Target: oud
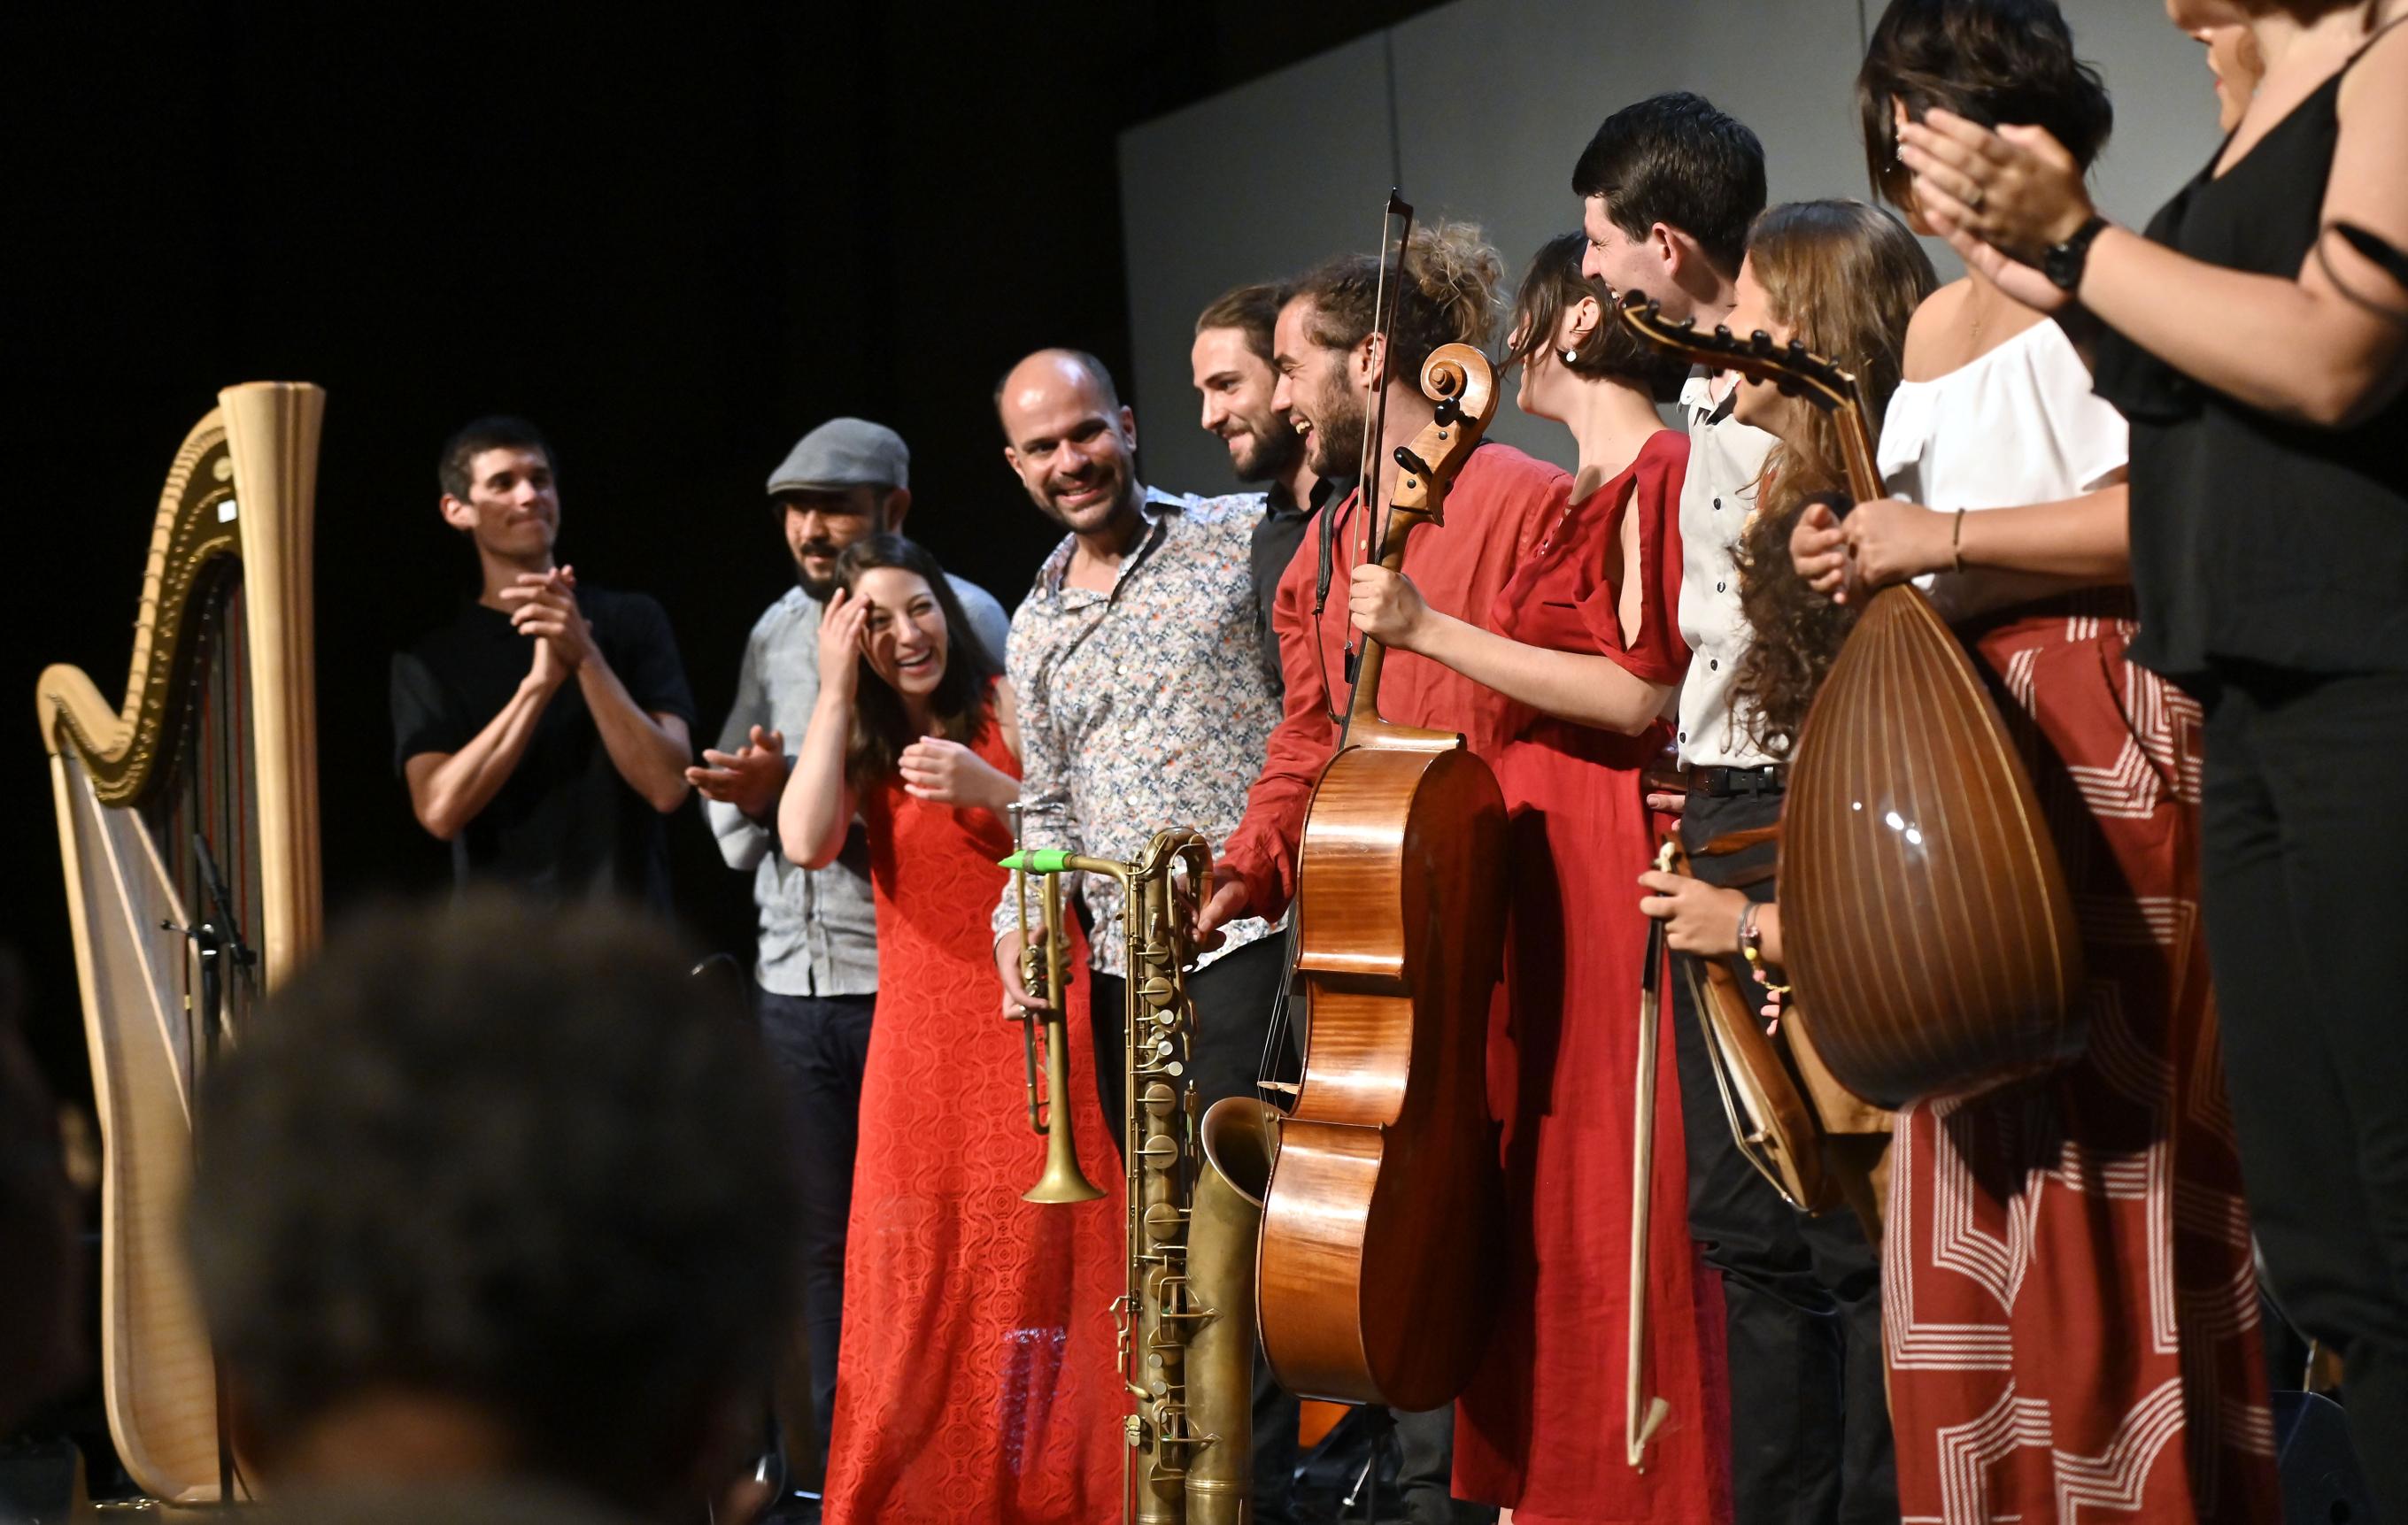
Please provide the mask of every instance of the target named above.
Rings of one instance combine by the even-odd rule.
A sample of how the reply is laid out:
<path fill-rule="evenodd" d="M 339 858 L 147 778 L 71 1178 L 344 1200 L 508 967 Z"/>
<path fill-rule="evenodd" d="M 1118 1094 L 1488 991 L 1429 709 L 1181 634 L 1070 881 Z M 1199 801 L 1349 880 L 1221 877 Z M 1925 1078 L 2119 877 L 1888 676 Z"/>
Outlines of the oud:
<path fill-rule="evenodd" d="M 2064 874 L 2028 775 L 1997 706 L 1956 637 L 1917 589 L 1898 583 L 1870 597 L 1808 712 L 1789 772 L 1779 868 L 1784 941 L 1799 1020 L 1832 1076 L 1857 1095 L 1890 1109 L 1922 1098 L 1972 1093 L 2057 1067 L 2081 1051 L 2083 957 Z M 1884 492 L 1856 378 L 1796 343 L 1777 348 L 1762 331 L 1744 340 L 1665 321 L 1656 306 L 1632 292 L 1622 319 L 1645 342 L 1695 362 L 1774 384 L 1829 414 L 1839 429 L 1852 497 L 1863 502 Z"/>

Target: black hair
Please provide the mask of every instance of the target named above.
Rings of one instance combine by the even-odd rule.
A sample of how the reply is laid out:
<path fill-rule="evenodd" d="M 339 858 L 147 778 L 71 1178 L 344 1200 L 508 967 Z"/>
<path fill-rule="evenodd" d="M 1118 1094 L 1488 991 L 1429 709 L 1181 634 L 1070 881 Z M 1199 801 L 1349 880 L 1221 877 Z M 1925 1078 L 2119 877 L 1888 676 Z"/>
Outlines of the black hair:
<path fill-rule="evenodd" d="M 1003 674 L 999 656 L 986 649 L 938 561 L 927 549 L 896 533 L 880 533 L 854 542 L 838 554 L 836 579 L 851 594 L 863 573 L 878 567 L 915 573 L 928 584 L 948 630 L 945 669 L 930 697 L 933 727 L 940 737 L 971 746 L 993 710 L 993 681 Z M 864 657 L 846 764 L 847 778 L 859 792 L 896 772 L 901 751 L 919 738 L 920 732 L 908 719 L 899 694 L 868 670 Z"/>
<path fill-rule="evenodd" d="M 1615 377 L 1648 392 L 1658 404 L 1674 399 L 1689 369 L 1685 362 L 1645 346 L 1618 317 L 1612 294 L 1601 283 L 1581 274 L 1587 238 L 1575 231 L 1550 239 L 1535 256 L 1519 288 L 1509 328 L 1509 363 L 1527 363 L 1537 354 L 1552 348 L 1564 312 L 1587 296 L 1598 301 L 1602 321 L 1564 363 L 1574 375 L 1590 378 Z"/>
<path fill-rule="evenodd" d="M 1905 210 L 1912 205 L 1908 178 L 1899 165 L 1892 100 L 1902 101 L 1911 119 L 1919 120 L 1935 105 L 1985 125 L 2031 124 L 2045 128 L 2086 171 L 2105 146 L 2114 123 L 2112 104 L 2098 70 L 2075 56 L 2070 27 L 2055 0 L 1892 0 L 1876 23 L 1856 85 L 1868 174 L 1882 197 Z"/>
<path fill-rule="evenodd" d="M 688 974 L 689 954 L 653 920 L 604 903 L 547 911 L 487 890 L 439 908 L 381 910 L 357 919 L 269 1003 L 204 1087 L 186 1233 L 208 1324 L 264 1437 L 288 1441 L 342 1399 L 394 1388 L 441 1395 L 494 1416 L 515 1464 L 535 1475 L 621 1498 L 651 1499 L 681 1483 L 706 1450 L 715 1410 L 765 1378 L 789 1301 L 796 1201 L 778 1092 L 739 999 Z"/>
<path fill-rule="evenodd" d="M 1572 190 L 1584 199 L 1602 197 L 1612 223 L 1631 237 L 1641 237 L 1658 221 L 1691 235 L 1724 274 L 1734 277 L 1743 258 L 1749 226 L 1768 202 L 1762 144 L 1751 129 L 1693 93 L 1672 91 L 1627 106 L 1606 119 L 1581 155 L 1572 177 Z"/>
<path fill-rule="evenodd" d="M 457 500 L 467 501 L 474 483 L 472 470 L 477 455 L 494 449 L 530 449 L 540 452 L 557 477 L 558 461 L 548 442 L 531 422 L 514 416 L 493 415 L 478 418 L 455 432 L 443 445 L 437 474 L 443 492 Z"/>

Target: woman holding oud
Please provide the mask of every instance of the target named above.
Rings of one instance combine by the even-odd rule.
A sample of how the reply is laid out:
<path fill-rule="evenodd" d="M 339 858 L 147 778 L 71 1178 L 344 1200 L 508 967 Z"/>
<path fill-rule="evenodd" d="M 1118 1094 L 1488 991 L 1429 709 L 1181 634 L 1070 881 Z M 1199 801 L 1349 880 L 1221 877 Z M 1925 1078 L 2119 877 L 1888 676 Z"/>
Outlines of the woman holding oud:
<path fill-rule="evenodd" d="M 2408 805 L 2395 786 L 2408 730 L 2408 407 L 2401 392 L 2408 334 L 2408 33 L 2401 5 L 2323 0 L 2169 0 L 2170 18 L 2186 30 L 2244 25 L 2265 72 L 2226 143 L 2140 235 L 2107 223 L 2092 207 L 2069 143 L 2040 127 L 1983 128 L 1961 113 L 1935 114 L 1900 134 L 1919 204 L 1973 267 L 2035 306 L 2078 310 L 2101 326 L 2099 385 L 2133 422 L 2129 555 L 2142 630 L 2132 659 L 2178 684 L 2205 708 L 2203 901 L 2254 1228 L 2275 1296 L 2298 1324 L 2343 1356 L 2344 1398 L 2361 1464 L 2386 1518 L 2408 1518 L 2408 1060 L 2391 1004 L 2367 976 L 2397 943 L 2408 903 L 2396 865 L 2408 857 Z"/>
<path fill-rule="evenodd" d="M 1511 1506 L 1518 1525 L 1560 1521 L 1713 1520 L 1729 1518 L 1718 1436 L 1724 1432 L 1719 1300 L 1687 1237 L 1682 1127 L 1670 1044 L 1661 1048 L 1654 1157 L 1645 1387 L 1672 1409 L 1637 1472 L 1621 1456 L 1631 1206 L 1634 1029 L 1646 927 L 1622 891 L 1655 850 L 1639 776 L 1669 740 L 1662 716 L 1688 657 L 1673 618 L 1682 569 L 1677 507 L 1688 441 L 1656 412 L 1681 373 L 1642 352 L 1579 272 L 1585 239 L 1575 233 L 1548 243 L 1523 281 L 1511 329 L 1522 410 L 1570 428 L 1580 456 L 1570 499 L 1477 624 L 1433 610 L 1407 577 L 1367 563 L 1350 575 L 1354 628 L 1495 690 L 1507 700 L 1502 742 L 1489 756 L 1509 809 L 1513 877 L 1507 957 L 1507 1013 L 1490 1030 L 1490 1107 L 1501 1123 L 1513 1262 L 1502 1314 L 1483 1367 L 1457 1404 L 1455 1475 L 1458 1496 Z"/>
<path fill-rule="evenodd" d="M 1809 509 L 1791 542 L 1796 573 L 1836 598 L 1915 577 L 1994 678 L 2024 748 L 2070 888 L 2087 969 L 2086 1051 L 2054 1074 L 1964 1100 L 1917 1101 L 1897 1116 L 1884 1249 L 1885 1338 L 1902 1508 L 1910 1517 L 2071 1521 L 2112 1503 L 2121 1518 L 2166 1523 L 2277 1518 L 2249 1238 L 2243 1226 L 2238 1161 L 2215 1062 L 2217 1031 L 2193 886 L 2200 850 L 2198 707 L 2133 660 L 2123 419 L 2097 396 L 2078 336 L 1977 269 L 1925 302 L 1907 335 L 1904 375 L 1880 438 L 1879 465 L 1898 497 L 1856 506 L 1841 524 L 1826 507 Z M 1895 0 L 1875 29 L 1858 85 L 1869 162 L 1885 193 L 1926 227 L 1923 191 L 1897 167 L 1898 145 L 1936 111 L 2042 123 L 2086 164 L 2104 142 L 2112 117 L 2105 94 L 2049 0 Z"/>
<path fill-rule="evenodd" d="M 1122 1401 L 1107 1310 L 1124 1280 L 1118 1158 L 1094 1108 L 1071 1107 L 1080 1166 L 1107 1194 L 1097 1202 L 1039 1205 L 1019 1200 L 1041 1162 L 1025 1120 L 1021 1038 L 995 1015 L 1000 999 L 987 924 L 1013 841 L 1000 813 L 1019 796 L 1016 710 L 996 658 L 979 644 L 936 560 L 902 537 L 882 534 L 847 548 L 821 629 L 821 692 L 779 808 L 782 850 L 807 867 L 833 860 L 856 812 L 867 829 L 879 936 L 880 1007 L 864 1077 L 845 1287 L 848 1299 L 824 1504 L 829 1521 L 1050 1521 L 1105 1518 L 1118 1508 Z M 1094 1063 L 1082 982 L 1072 989 L 1067 1025 L 1075 1074 Z"/>

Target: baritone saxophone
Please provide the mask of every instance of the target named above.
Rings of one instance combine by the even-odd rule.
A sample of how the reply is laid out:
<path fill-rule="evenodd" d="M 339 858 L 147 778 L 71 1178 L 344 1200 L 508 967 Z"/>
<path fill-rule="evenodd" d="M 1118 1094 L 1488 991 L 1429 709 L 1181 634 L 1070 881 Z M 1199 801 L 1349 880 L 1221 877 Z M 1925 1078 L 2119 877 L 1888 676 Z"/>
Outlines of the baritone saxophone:
<path fill-rule="evenodd" d="M 1269 1161 L 1268 1107 L 1250 1098 L 1228 1098 L 1203 1114 L 1194 1077 L 1195 1015 L 1185 979 L 1196 954 L 1189 929 L 1211 891 L 1211 855 L 1205 839 L 1193 830 L 1165 830 L 1128 863 L 1056 851 L 1017 852 L 1004 866 L 1044 876 L 1078 871 L 1111 876 L 1125 890 L 1125 974 L 1124 1154 L 1126 1169 L 1126 1280 L 1112 1307 L 1121 1373 L 1135 1407 L 1124 1419 L 1124 1519 L 1140 1525 L 1244 1525 L 1253 1518 L 1251 1413 L 1256 1331 L 1253 1262 Z"/>

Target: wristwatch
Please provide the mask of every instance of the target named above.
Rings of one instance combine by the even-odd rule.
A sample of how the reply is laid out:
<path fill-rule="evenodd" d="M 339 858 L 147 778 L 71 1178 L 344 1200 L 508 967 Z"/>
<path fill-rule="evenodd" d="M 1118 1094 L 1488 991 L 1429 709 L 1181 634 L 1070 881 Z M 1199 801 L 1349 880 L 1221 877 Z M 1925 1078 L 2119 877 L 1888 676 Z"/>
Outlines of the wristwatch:
<path fill-rule="evenodd" d="M 2096 236 L 2110 224 L 2104 216 L 2094 214 L 2069 238 L 2049 248 L 2042 256 L 2042 268 L 2048 279 L 2060 290 L 2071 292 L 2078 290 L 2084 272 L 2089 249 Z"/>

